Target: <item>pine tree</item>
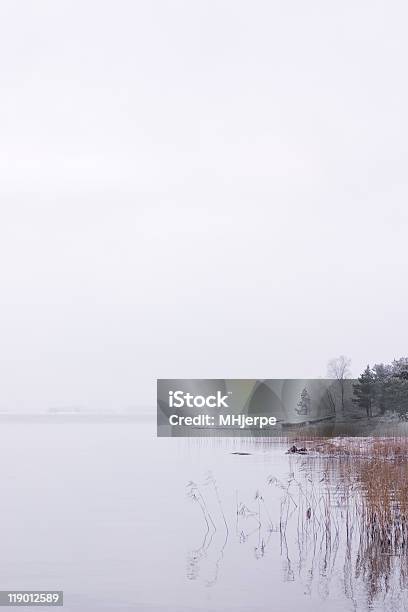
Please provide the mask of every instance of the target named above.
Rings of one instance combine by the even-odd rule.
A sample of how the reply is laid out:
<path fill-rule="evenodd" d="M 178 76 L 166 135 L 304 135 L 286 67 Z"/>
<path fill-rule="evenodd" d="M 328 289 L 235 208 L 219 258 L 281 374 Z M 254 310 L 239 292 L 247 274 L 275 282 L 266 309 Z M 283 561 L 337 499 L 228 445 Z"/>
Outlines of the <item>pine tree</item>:
<path fill-rule="evenodd" d="M 309 414 L 310 411 L 311 399 L 308 393 L 306 388 L 305 387 L 301 393 L 300 400 L 297 405 L 300 408 L 296 408 L 296 412 L 301 415 L 305 415 Z"/>
<path fill-rule="evenodd" d="M 408 357 L 404 357 L 397 360 L 394 360 L 392 364 L 393 374 L 396 377 L 400 379 L 407 380 L 408 380 Z"/>
<path fill-rule="evenodd" d="M 372 417 L 372 407 L 375 394 L 375 377 L 369 365 L 367 367 L 358 379 L 358 383 L 354 384 L 353 387 L 354 395 L 353 402 L 366 411 L 367 417 Z"/>
<path fill-rule="evenodd" d="M 407 418 L 408 412 L 408 358 L 401 358 L 393 361 L 392 365 L 382 364 L 376 364 L 373 368 L 372 372 L 374 376 L 374 403 L 380 414 L 387 412 L 396 414 L 403 418 Z"/>
<path fill-rule="evenodd" d="M 393 387 L 394 387 L 393 371 L 392 366 L 381 363 L 374 366 L 372 370 L 374 377 L 374 387 L 375 402 L 379 412 L 382 416 L 386 411 L 391 409 L 393 402 L 394 391 Z"/>

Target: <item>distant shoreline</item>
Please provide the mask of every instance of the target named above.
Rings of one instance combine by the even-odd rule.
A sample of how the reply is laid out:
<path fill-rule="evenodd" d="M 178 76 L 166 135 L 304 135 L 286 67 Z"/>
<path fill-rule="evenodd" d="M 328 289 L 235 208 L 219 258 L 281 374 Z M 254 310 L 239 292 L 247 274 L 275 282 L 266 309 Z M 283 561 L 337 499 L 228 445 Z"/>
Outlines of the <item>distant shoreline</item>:
<path fill-rule="evenodd" d="M 127 414 L 101 413 L 97 414 L 83 413 L 70 413 L 42 413 L 38 414 L 22 413 L 0 413 L 0 422 L 28 422 L 49 423 L 76 422 L 141 422 L 155 421 L 157 415 L 148 413 L 134 414 Z"/>

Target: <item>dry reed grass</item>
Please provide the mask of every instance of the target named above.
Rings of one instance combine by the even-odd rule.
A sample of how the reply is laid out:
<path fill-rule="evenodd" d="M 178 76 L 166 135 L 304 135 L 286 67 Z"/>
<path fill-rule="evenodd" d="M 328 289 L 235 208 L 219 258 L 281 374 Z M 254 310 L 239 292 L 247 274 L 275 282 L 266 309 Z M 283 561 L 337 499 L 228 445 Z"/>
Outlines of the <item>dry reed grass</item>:
<path fill-rule="evenodd" d="M 408 438 L 402 437 L 373 437 L 369 438 L 342 438 L 326 439 L 312 442 L 309 446 L 310 450 L 329 457 L 358 457 L 367 458 L 390 459 L 394 460 L 408 458 Z"/>

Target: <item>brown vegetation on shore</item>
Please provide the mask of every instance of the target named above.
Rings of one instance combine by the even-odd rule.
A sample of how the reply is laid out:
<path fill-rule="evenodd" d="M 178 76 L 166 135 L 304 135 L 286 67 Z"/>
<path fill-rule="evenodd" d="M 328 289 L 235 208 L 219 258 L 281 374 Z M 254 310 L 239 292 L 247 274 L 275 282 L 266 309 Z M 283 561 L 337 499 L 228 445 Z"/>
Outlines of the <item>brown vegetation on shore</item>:
<path fill-rule="evenodd" d="M 352 457 L 388 459 L 401 459 L 408 458 L 408 438 L 404 437 L 373 437 L 371 438 L 339 438 L 320 440 L 309 444 L 309 449 L 322 455 L 329 457 Z"/>

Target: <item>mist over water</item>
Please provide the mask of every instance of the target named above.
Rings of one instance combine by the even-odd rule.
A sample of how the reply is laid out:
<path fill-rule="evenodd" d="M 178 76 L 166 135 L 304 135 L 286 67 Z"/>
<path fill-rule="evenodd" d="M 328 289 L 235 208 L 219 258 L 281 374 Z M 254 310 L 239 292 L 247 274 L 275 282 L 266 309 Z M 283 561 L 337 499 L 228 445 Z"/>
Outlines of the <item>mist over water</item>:
<path fill-rule="evenodd" d="M 1 508 L 1 568 L 3 589 L 64 589 L 64 609 L 82 611 L 131 609 L 136 611 L 231 610 L 292 610 L 300 606 L 303 611 L 344 610 L 404 610 L 407 603 L 408 571 L 407 562 L 406 499 L 407 463 L 377 458 L 342 458 L 285 455 L 287 445 L 280 441 L 220 439 L 156 439 L 154 422 L 113 422 L 55 419 L 48 422 L 4 423 L 0 452 L 2 501 Z"/>
<path fill-rule="evenodd" d="M 222 2 L 73 0 L 69 2 L 1 0 L 0 5 L 0 289 L 0 584 L 2 589 L 63 590 L 66 612 L 270 612 L 401 611 L 407 609 L 407 463 L 386 453 L 356 458 L 285 455 L 288 446 L 277 440 L 157 438 L 155 423 L 135 418 L 145 405 L 154 413 L 157 377 L 190 379 L 312 378 L 325 376 L 327 360 L 343 354 L 352 359 L 350 376 L 358 376 L 368 364 L 389 364 L 407 353 L 408 327 L 406 323 L 408 87 L 405 77 L 408 48 L 406 2 L 283 2 L 228 0 Z M 371 436 L 370 407 L 360 433 Z M 307 414 L 305 396 L 300 415 Z"/>

